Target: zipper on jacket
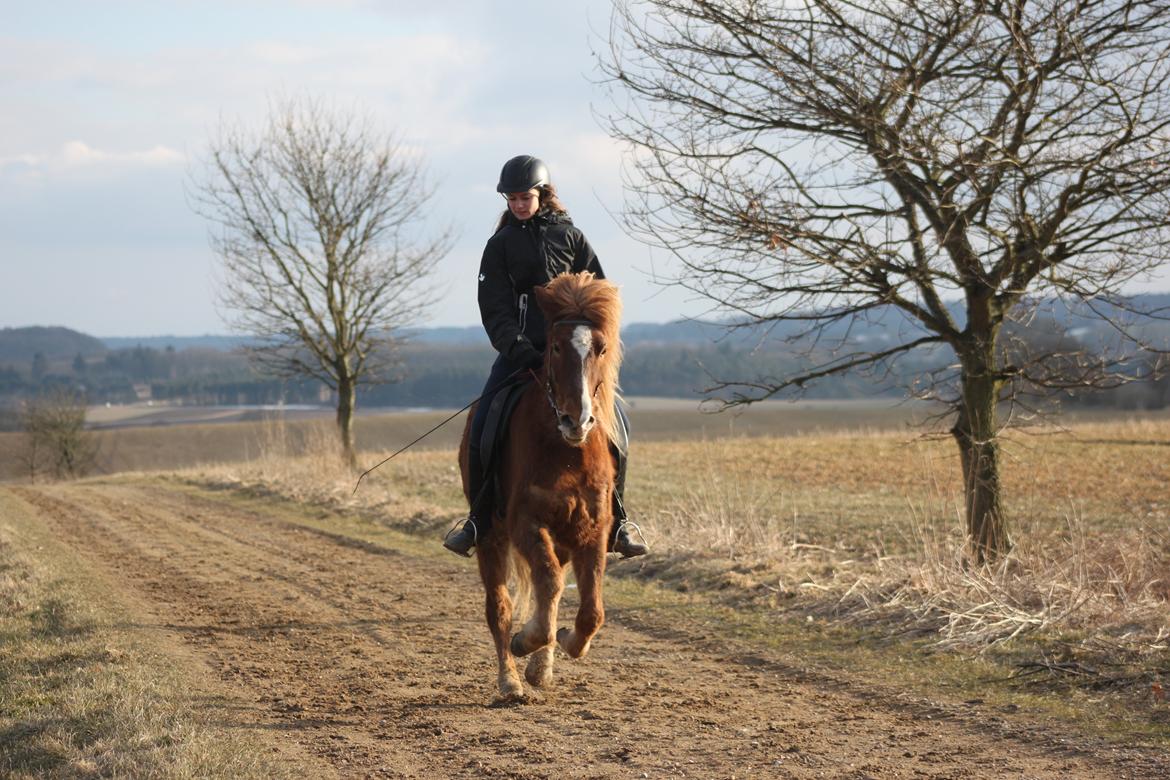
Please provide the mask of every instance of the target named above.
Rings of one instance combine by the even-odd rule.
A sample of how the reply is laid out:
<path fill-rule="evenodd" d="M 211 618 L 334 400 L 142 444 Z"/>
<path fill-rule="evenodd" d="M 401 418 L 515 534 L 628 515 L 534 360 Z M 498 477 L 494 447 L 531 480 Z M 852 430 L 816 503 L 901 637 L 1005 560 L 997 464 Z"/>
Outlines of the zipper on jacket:
<path fill-rule="evenodd" d="M 523 333 L 526 327 L 527 314 L 528 308 L 528 294 L 524 293 L 519 296 L 518 307 L 519 305 L 519 322 L 521 333 Z"/>

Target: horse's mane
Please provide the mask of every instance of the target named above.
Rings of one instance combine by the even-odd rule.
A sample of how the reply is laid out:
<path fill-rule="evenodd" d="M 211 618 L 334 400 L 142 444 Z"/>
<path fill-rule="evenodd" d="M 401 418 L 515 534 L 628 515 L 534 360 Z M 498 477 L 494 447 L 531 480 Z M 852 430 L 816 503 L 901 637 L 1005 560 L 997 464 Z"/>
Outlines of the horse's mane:
<path fill-rule="evenodd" d="M 604 366 L 605 371 L 594 412 L 594 416 L 611 441 L 620 441 L 615 404 L 619 399 L 618 379 L 623 353 L 620 337 L 620 325 L 622 305 L 618 287 L 608 280 L 597 278 L 590 272 L 560 274 L 547 284 L 539 297 L 542 310 L 549 325 L 564 320 L 582 319 L 590 321 L 601 333 L 607 346 L 607 359 Z"/>

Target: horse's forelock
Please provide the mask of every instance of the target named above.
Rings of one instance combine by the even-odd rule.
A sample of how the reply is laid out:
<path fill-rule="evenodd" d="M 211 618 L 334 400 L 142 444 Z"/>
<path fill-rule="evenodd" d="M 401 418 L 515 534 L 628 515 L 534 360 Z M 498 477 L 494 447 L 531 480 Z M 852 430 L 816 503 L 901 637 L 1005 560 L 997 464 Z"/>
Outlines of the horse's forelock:
<path fill-rule="evenodd" d="M 607 280 L 596 278 L 592 273 L 584 272 L 576 274 L 560 274 L 545 286 L 542 304 L 546 318 L 550 323 L 572 319 L 586 319 L 602 331 L 608 341 L 616 341 L 620 334 L 621 301 L 617 286 Z"/>

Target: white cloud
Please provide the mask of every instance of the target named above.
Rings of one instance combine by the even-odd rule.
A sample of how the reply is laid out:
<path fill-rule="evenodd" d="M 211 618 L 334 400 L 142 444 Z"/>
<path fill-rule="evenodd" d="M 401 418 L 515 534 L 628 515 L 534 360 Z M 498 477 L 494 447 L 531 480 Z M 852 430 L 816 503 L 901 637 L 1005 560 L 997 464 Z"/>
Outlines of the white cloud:
<path fill-rule="evenodd" d="M 202 143 L 221 118 L 259 121 L 273 95 L 304 93 L 369 107 L 414 140 L 459 139 L 475 135 L 464 109 L 467 101 L 476 99 L 497 69 L 487 44 L 449 33 L 425 32 L 393 37 L 328 37 L 309 42 L 259 38 L 233 45 L 188 45 L 135 53 L 105 51 L 97 44 L 66 45 L 53 41 L 0 39 L 0 97 L 8 108 L 0 119 L 0 159 L 9 162 L 30 153 L 45 158 L 47 149 L 83 137 L 93 147 L 138 146 L 159 141 L 173 148 Z M 74 150 L 70 160 L 94 159 L 82 150 Z"/>
<path fill-rule="evenodd" d="M 398 137 L 403 153 L 423 160 L 438 187 L 434 219 L 454 224 L 462 238 L 442 269 L 453 288 L 436 306 L 436 323 L 476 323 L 474 279 L 483 245 L 502 207 L 493 185 L 502 162 L 517 153 L 545 156 L 569 207 L 614 274 L 639 301 L 631 259 L 642 252 L 621 236 L 606 212 L 620 204 L 619 148 L 597 128 L 588 108 L 594 94 L 583 75 L 591 68 L 582 20 L 587 5 L 595 20 L 608 14 L 608 0 L 568 4 L 523 0 L 504 9 L 470 0 L 435 0 L 407 6 L 375 0 L 253 0 L 171 4 L 125 3 L 118 7 L 135 12 L 122 23 L 83 1 L 80 21 L 59 24 L 60 7 L 39 26 L 0 30 L 0 234 L 0 257 L 52 258 L 77 294 L 60 294 L 62 301 L 97 300 L 73 268 L 105 267 L 131 256 L 167 264 L 207 257 L 205 229 L 184 199 L 185 168 L 195 166 L 221 123 L 260 127 L 274 98 L 309 96 L 368 117 Z M 133 292 L 141 322 L 90 327 L 97 332 L 200 332 L 220 327 L 192 313 L 186 325 L 168 317 L 182 309 L 169 298 L 188 295 L 189 285 L 159 284 L 160 276 L 126 270 L 115 283 Z M 26 288 L 16 271 L 7 271 L 0 290 Z M 94 304 L 94 323 L 106 315 Z M 148 314 L 145 301 L 159 303 Z"/>
<path fill-rule="evenodd" d="M 49 171 L 104 165 L 113 166 L 163 166 L 184 164 L 186 158 L 182 153 L 161 144 L 145 150 L 119 151 L 110 151 L 99 149 L 79 140 L 72 140 L 65 143 L 58 149 L 48 154 L 24 153 L 0 158 L 0 169 L 11 167 Z"/>

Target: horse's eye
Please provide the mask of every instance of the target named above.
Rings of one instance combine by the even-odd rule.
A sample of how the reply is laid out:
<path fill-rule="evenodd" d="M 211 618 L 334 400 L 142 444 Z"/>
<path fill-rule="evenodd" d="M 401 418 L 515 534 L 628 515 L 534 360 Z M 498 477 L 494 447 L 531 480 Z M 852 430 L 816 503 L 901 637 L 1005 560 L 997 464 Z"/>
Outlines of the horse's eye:
<path fill-rule="evenodd" d="M 560 354 L 560 348 L 558 344 L 553 344 L 551 350 L 553 354 Z"/>

